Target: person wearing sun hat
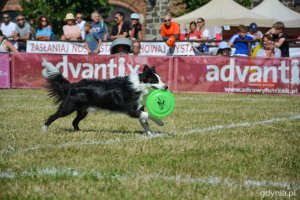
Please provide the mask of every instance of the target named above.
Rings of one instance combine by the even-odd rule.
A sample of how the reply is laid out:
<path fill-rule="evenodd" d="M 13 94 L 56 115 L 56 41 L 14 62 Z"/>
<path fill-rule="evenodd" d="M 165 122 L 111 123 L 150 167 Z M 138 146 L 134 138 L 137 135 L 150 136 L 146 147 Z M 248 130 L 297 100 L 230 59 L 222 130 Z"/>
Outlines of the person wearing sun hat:
<path fill-rule="evenodd" d="M 226 56 L 230 56 L 231 54 L 231 49 L 227 42 L 223 41 L 219 43 L 219 47 L 216 55 Z"/>
<path fill-rule="evenodd" d="M 63 35 L 61 36 L 61 40 L 81 40 L 81 33 L 80 29 L 76 24 L 75 18 L 73 14 L 71 13 L 67 13 L 65 19 L 64 18 L 66 25 L 63 26 Z"/>

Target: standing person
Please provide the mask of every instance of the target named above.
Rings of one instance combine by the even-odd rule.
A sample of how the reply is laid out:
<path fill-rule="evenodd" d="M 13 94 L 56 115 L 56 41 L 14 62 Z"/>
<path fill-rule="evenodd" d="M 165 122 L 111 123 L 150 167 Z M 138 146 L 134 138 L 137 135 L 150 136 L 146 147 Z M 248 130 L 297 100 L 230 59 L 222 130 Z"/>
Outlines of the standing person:
<path fill-rule="evenodd" d="M 247 34 L 253 38 L 254 40 L 258 40 L 258 42 L 253 43 L 252 44 L 252 50 L 258 45 L 259 45 L 260 42 L 259 41 L 262 39 L 263 35 L 261 31 L 259 31 L 256 23 L 251 23 L 249 26 L 248 30 L 250 31 Z"/>
<path fill-rule="evenodd" d="M 125 23 L 124 18 L 124 13 L 120 11 L 115 14 L 116 25 L 113 28 L 111 34 L 111 39 L 113 40 L 117 38 L 127 38 L 129 35 L 129 28 L 130 30 L 129 24 Z"/>
<path fill-rule="evenodd" d="M 105 23 L 104 22 L 102 17 L 99 12 L 95 11 L 91 14 L 92 22 L 92 32 L 96 33 L 99 39 L 100 37 L 101 41 L 107 41 L 108 35 L 108 29 Z"/>
<path fill-rule="evenodd" d="M 202 18 L 198 18 L 197 21 L 197 31 L 200 31 L 201 33 L 201 39 L 204 40 L 210 40 L 212 38 L 209 30 L 205 28 L 205 20 Z"/>
<path fill-rule="evenodd" d="M 72 13 L 68 13 L 65 18 L 65 23 L 67 24 L 63 26 L 63 35 L 61 36 L 61 40 L 81 40 L 81 33 L 79 28 L 76 24 L 74 15 Z"/>
<path fill-rule="evenodd" d="M 174 22 L 171 21 L 171 16 L 167 15 L 164 18 L 164 22 L 161 26 L 160 30 L 160 34 L 165 42 L 170 47 L 168 53 L 167 51 L 167 55 L 171 55 L 174 53 L 175 49 L 175 41 L 179 39 L 180 31 L 180 27 L 178 23 Z"/>
<path fill-rule="evenodd" d="M 277 58 L 281 57 L 281 53 L 280 49 L 275 47 L 275 43 L 272 39 L 272 36 L 270 34 L 266 34 L 263 36 L 262 43 L 262 48 L 259 50 L 258 51 L 256 55 L 258 57 L 272 57 Z"/>
<path fill-rule="evenodd" d="M 247 42 L 240 42 L 238 41 L 249 40 L 253 40 L 253 37 L 247 35 L 247 30 L 245 26 L 244 25 L 240 25 L 238 28 L 238 33 L 232 36 L 228 43 L 230 47 L 234 46 L 236 49 L 234 55 L 239 56 L 249 56 L 250 54 Z"/>
<path fill-rule="evenodd" d="M 10 21 L 10 17 L 8 13 L 6 12 L 4 12 L 2 17 L 3 19 L 3 24 L 2 22 L 1 27 L 0 29 L 5 37 L 9 40 L 13 40 L 13 32 L 15 31 L 16 25 L 15 23 Z"/>
<path fill-rule="evenodd" d="M 287 33 L 283 32 L 285 31 L 285 27 L 284 23 L 280 22 L 277 22 L 273 24 L 271 29 L 264 34 L 271 34 L 272 36 L 273 41 L 275 41 L 275 47 L 278 47 L 281 51 L 281 57 L 289 57 L 289 43 L 285 40 L 289 38 L 288 37 Z"/>
<path fill-rule="evenodd" d="M 86 22 L 84 28 L 85 26 L 85 33 L 86 33 L 85 37 L 86 47 L 88 51 L 89 54 L 98 54 L 100 49 L 101 44 L 102 42 L 98 34 L 97 33 L 92 31 L 92 24 L 90 22 Z"/>
<path fill-rule="evenodd" d="M 135 13 L 132 13 L 130 16 L 131 21 L 130 25 L 129 34 L 129 38 L 132 40 L 142 40 L 142 26 L 139 22 L 139 14 Z"/>
<path fill-rule="evenodd" d="M 3 34 L 1 30 L 0 31 L 0 52 L 7 52 L 12 51 L 10 52 L 18 53 L 18 51 L 7 39 Z"/>
<path fill-rule="evenodd" d="M 44 16 L 42 16 L 39 18 L 37 31 L 35 37 L 36 40 L 41 40 L 48 41 L 50 40 L 53 33 L 52 28 L 49 21 L 48 17 Z"/>
<path fill-rule="evenodd" d="M 176 37 L 175 38 L 177 41 L 179 38 L 180 31 L 180 27 L 178 23 L 174 22 L 171 21 L 171 16 L 167 15 L 164 18 L 164 22 L 161 26 L 160 30 L 160 34 L 165 42 L 166 41 L 170 38 L 170 36 Z"/>
<path fill-rule="evenodd" d="M 18 42 L 18 51 L 23 52 L 27 51 L 26 50 L 26 41 L 30 39 L 31 30 L 30 26 L 25 20 L 24 16 L 21 14 L 19 14 L 16 18 L 17 24 L 13 34 L 14 36 L 14 40 Z"/>
<path fill-rule="evenodd" d="M 84 26 L 86 22 L 87 21 L 83 20 L 83 14 L 80 12 L 76 14 L 76 23 L 79 28 L 81 32 L 81 36 L 82 40 L 85 40 L 85 26 Z"/>
<path fill-rule="evenodd" d="M 190 32 L 188 34 L 188 40 L 200 40 L 201 38 L 201 31 L 197 31 L 196 28 L 197 30 L 197 25 L 195 21 L 191 21 L 189 26 Z"/>
<path fill-rule="evenodd" d="M 136 40 L 132 42 L 132 47 L 131 48 L 132 54 L 130 55 L 139 55 L 140 53 L 141 45 L 139 41 L 137 40 Z"/>

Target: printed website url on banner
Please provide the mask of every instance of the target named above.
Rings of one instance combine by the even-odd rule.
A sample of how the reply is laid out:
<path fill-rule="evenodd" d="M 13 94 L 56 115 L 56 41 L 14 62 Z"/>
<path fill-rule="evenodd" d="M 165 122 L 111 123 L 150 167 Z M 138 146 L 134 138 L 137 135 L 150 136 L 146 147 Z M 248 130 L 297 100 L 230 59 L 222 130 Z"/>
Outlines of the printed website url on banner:
<path fill-rule="evenodd" d="M 226 92 L 233 93 L 255 93 L 272 94 L 298 94 L 298 89 L 291 89 L 291 90 L 287 88 L 268 88 L 252 88 L 246 87 L 248 88 L 224 88 L 225 93 Z"/>

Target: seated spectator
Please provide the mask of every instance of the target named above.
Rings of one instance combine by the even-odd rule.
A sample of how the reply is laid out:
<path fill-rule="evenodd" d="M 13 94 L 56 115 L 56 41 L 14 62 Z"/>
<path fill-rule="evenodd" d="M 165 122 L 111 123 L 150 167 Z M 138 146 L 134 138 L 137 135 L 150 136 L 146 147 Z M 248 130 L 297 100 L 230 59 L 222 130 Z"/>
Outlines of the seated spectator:
<path fill-rule="evenodd" d="M 113 28 L 111 34 L 111 39 L 113 40 L 117 38 L 127 38 L 129 35 L 129 28 L 130 30 L 129 24 L 125 23 L 124 20 L 124 13 L 122 12 L 117 12 L 115 15 L 116 24 Z"/>
<path fill-rule="evenodd" d="M 161 26 L 160 30 L 160 34 L 165 42 L 166 41 L 171 37 L 169 36 L 174 36 L 177 41 L 179 38 L 180 31 L 180 27 L 178 23 L 174 22 L 171 21 L 171 16 L 167 15 L 164 18 L 164 22 Z"/>
<path fill-rule="evenodd" d="M 110 50 L 111 52 L 111 54 L 127 54 L 127 56 L 130 52 L 132 44 L 132 41 L 130 39 L 126 38 L 118 38 L 116 39 L 112 42 Z"/>
<path fill-rule="evenodd" d="M 212 38 L 209 30 L 205 28 L 205 20 L 202 18 L 198 18 L 197 21 L 197 31 L 200 31 L 201 33 L 201 39 L 204 40 L 210 40 Z"/>
<path fill-rule="evenodd" d="M 257 24 L 255 23 L 251 23 L 249 26 L 248 30 L 250 31 L 247 34 L 255 40 L 259 41 L 257 42 L 253 43 L 252 44 L 251 50 L 252 48 L 252 50 L 261 42 L 259 42 L 262 38 L 263 36 L 262 32 L 258 30 Z"/>
<path fill-rule="evenodd" d="M 3 34 L 1 30 L 0 31 L 0 52 L 11 52 L 9 51 L 16 53 L 18 53 L 18 50 L 11 44 Z"/>
<path fill-rule="evenodd" d="M 189 32 L 187 37 L 189 41 L 190 40 L 200 40 L 201 38 L 201 31 L 200 31 L 195 30 L 197 29 L 197 25 L 195 21 L 191 21 L 189 26 L 190 32 Z"/>
<path fill-rule="evenodd" d="M 139 55 L 140 53 L 141 45 L 139 41 L 136 40 L 132 42 L 132 46 L 131 51 L 132 51 L 132 55 Z"/>
<path fill-rule="evenodd" d="M 92 24 L 90 22 L 86 22 L 85 25 L 85 30 L 86 36 L 85 34 L 86 48 L 88 49 L 88 53 L 91 54 L 98 54 L 101 46 L 102 42 L 97 33 L 96 32 L 92 32 Z"/>
<path fill-rule="evenodd" d="M 14 34 L 14 40 L 18 42 L 18 51 L 23 52 L 27 51 L 26 50 L 26 41 L 30 39 L 31 31 L 31 29 L 29 23 L 25 22 L 25 18 L 24 17 L 22 14 L 19 14 L 16 18 L 17 24 L 13 34 Z"/>
<path fill-rule="evenodd" d="M 36 25 L 35 20 L 34 18 L 30 18 L 29 20 L 30 30 L 31 31 L 30 35 L 30 39 L 33 40 L 35 39 L 35 37 L 37 29 Z"/>
<path fill-rule="evenodd" d="M 218 50 L 216 55 L 225 56 L 230 56 L 231 54 L 231 49 L 227 42 L 223 41 L 219 43 L 219 45 Z"/>
<path fill-rule="evenodd" d="M 77 40 L 81 40 L 81 33 L 79 28 L 76 24 L 74 15 L 72 13 L 68 13 L 65 18 L 66 25 L 63 26 L 63 35 L 61 36 L 61 40 L 71 40 L 75 41 Z"/>
<path fill-rule="evenodd" d="M 252 37 L 247 35 L 247 30 L 245 26 L 244 25 L 240 25 L 238 28 L 238 33 L 232 36 L 228 43 L 230 47 L 234 46 L 236 49 L 234 55 L 237 56 L 249 56 L 250 54 L 248 47 L 248 43 L 246 42 L 240 42 L 238 41 L 249 40 L 253 40 L 253 38 Z"/>
<path fill-rule="evenodd" d="M 81 32 L 81 39 L 84 40 L 85 40 L 85 26 L 84 26 L 86 22 L 87 21 L 83 20 L 83 14 L 79 12 L 79 13 L 76 14 L 76 23 L 79 28 Z"/>
<path fill-rule="evenodd" d="M 280 22 L 275 22 L 277 23 L 274 23 L 271 29 L 264 34 L 271 34 L 272 36 L 273 41 L 275 41 L 275 47 L 278 47 L 281 51 L 281 57 L 289 57 L 289 43 L 285 40 L 289 38 L 288 37 L 287 33 L 283 32 L 285 31 L 285 27 L 284 23 Z"/>
<path fill-rule="evenodd" d="M 10 17 L 8 13 L 4 12 L 2 17 L 3 19 L 3 24 L 2 22 L 1 27 L 0 29 L 5 37 L 9 40 L 13 40 L 13 32 L 15 31 L 16 25 L 14 22 L 10 21 Z"/>
<path fill-rule="evenodd" d="M 47 41 L 52 39 L 51 38 L 52 34 L 53 34 L 51 25 L 49 25 L 49 21 L 48 17 L 44 16 L 39 17 L 38 26 L 35 38 L 37 40 L 43 40 Z"/>
<path fill-rule="evenodd" d="M 275 43 L 276 42 L 272 41 L 272 36 L 270 34 L 266 34 L 263 36 L 262 43 L 262 47 L 264 48 L 259 49 L 256 55 L 258 57 L 273 57 L 277 58 L 281 57 L 281 53 L 280 49 L 279 49 L 275 47 Z"/>
<path fill-rule="evenodd" d="M 129 38 L 132 40 L 142 40 L 142 26 L 139 22 L 139 14 L 135 13 L 132 13 L 130 16 L 130 20 L 131 20 L 130 24 L 129 33 Z"/>
<path fill-rule="evenodd" d="M 108 29 L 105 23 L 104 22 L 102 17 L 99 12 L 95 11 L 91 14 L 92 22 L 92 32 L 96 33 L 98 37 L 99 38 L 103 41 L 107 41 L 108 37 Z"/>

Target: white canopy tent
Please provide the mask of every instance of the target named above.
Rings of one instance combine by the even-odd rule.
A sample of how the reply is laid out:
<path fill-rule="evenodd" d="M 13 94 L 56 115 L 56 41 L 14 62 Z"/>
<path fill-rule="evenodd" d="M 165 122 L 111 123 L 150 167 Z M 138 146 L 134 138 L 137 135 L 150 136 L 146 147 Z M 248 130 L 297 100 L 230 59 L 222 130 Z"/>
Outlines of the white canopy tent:
<path fill-rule="evenodd" d="M 267 18 L 269 18 L 269 26 L 272 26 L 272 24 L 278 21 L 280 21 L 284 23 L 286 27 L 300 27 L 300 14 L 292 10 L 285 6 L 278 0 L 264 0 L 264 1 L 250 11 L 253 15 L 257 14 Z"/>
<path fill-rule="evenodd" d="M 258 26 L 265 27 L 270 27 L 270 19 L 259 14 L 254 14 L 244 7 L 232 0 L 211 0 L 210 2 L 203 6 L 185 15 L 176 18 L 173 20 L 183 25 L 192 22 L 190 21 L 195 21 L 200 17 L 204 18 L 206 22 L 206 26 L 220 26 L 227 25 L 236 26 L 242 24 L 247 26 L 254 21 Z"/>

